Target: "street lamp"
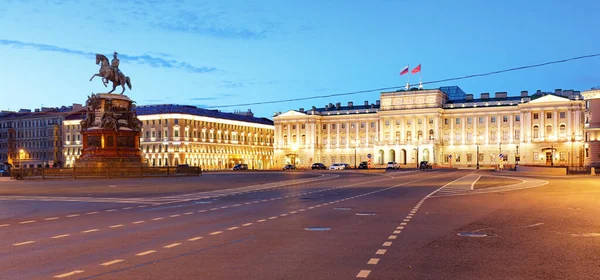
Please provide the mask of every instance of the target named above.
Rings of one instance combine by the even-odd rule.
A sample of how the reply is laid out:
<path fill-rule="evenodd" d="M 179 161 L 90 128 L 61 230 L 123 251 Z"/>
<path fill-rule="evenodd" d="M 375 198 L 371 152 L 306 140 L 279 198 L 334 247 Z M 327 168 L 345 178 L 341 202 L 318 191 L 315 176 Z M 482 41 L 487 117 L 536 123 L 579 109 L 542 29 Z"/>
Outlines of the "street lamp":
<path fill-rule="evenodd" d="M 354 154 L 355 152 L 354 159 L 354 169 L 357 169 L 357 163 L 356 165 L 357 161 L 356 159 L 357 155 L 357 148 L 358 142 L 357 140 L 353 140 L 354 148 Z"/>
<path fill-rule="evenodd" d="M 551 142 L 551 166 L 555 166 L 553 165 L 554 157 L 554 143 L 556 139 L 556 137 L 552 136 L 550 136 L 549 139 Z"/>
<path fill-rule="evenodd" d="M 480 134 L 478 137 L 477 135 L 476 142 L 477 149 L 476 156 L 476 169 L 478 169 L 480 168 L 479 161 L 479 147 L 483 138 Z"/>
<path fill-rule="evenodd" d="M 417 140 L 416 157 L 416 168 L 418 169 L 420 167 L 419 164 L 419 148 L 420 140 L 420 136 L 417 136 Z"/>
<path fill-rule="evenodd" d="M 24 152 L 24 149 L 20 149 L 19 152 L 19 167 L 20 169 L 24 168 L 22 166 L 22 160 Z"/>

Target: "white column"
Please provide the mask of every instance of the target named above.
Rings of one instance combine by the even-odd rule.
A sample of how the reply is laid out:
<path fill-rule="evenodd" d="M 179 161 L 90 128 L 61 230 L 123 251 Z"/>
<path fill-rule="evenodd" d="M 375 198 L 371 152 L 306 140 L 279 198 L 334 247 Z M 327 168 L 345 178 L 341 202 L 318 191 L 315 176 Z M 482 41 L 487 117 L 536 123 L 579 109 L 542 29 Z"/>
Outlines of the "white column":
<path fill-rule="evenodd" d="M 540 114 L 540 135 L 543 140 L 545 137 L 545 112 L 542 110 Z"/>
<path fill-rule="evenodd" d="M 425 115 L 424 118 L 423 130 L 424 136 L 427 141 L 429 141 L 428 124 L 428 117 L 429 119 L 428 115 Z"/>
<path fill-rule="evenodd" d="M 406 128 L 405 123 L 406 125 L 406 119 L 403 117 L 400 118 L 401 126 L 401 133 L 400 138 L 403 143 L 406 142 Z"/>
<path fill-rule="evenodd" d="M 355 138 L 353 139 L 357 141 L 357 144 L 360 140 L 359 134 L 359 130 L 361 122 L 360 120 L 359 120 L 356 125 Z"/>
<path fill-rule="evenodd" d="M 510 129 L 509 132 L 509 143 L 512 144 L 514 143 L 514 121 L 515 115 L 511 114 L 509 114 Z"/>
<path fill-rule="evenodd" d="M 567 125 L 566 132 L 567 130 L 567 135 L 566 135 L 568 139 L 572 139 L 571 138 L 573 131 L 572 126 L 573 128 L 572 120 L 572 116 L 573 110 L 570 108 L 568 108 L 566 112 L 567 118 L 567 122 L 566 127 Z"/>
<path fill-rule="evenodd" d="M 418 140 L 417 137 L 418 137 L 417 130 L 417 117 L 415 116 L 413 116 L 412 121 L 412 135 L 413 139 Z"/>
<path fill-rule="evenodd" d="M 497 123 L 497 139 L 498 143 L 501 143 L 502 137 L 501 122 L 502 124 L 502 115 L 498 115 L 496 119 Z"/>
<path fill-rule="evenodd" d="M 440 141 L 439 120 L 440 116 L 438 115 L 434 115 L 434 137 L 438 142 Z M 438 160 L 439 162 L 439 159 Z"/>
<path fill-rule="evenodd" d="M 326 123 L 327 131 L 327 148 L 330 148 L 331 146 L 331 123 Z"/>
<path fill-rule="evenodd" d="M 553 126 L 553 134 L 556 140 L 559 136 L 558 117 L 559 117 L 557 111 L 556 107 L 553 111 L 553 121 L 554 119 Z"/>
<path fill-rule="evenodd" d="M 340 123 L 336 123 L 336 134 L 337 132 L 336 139 L 337 139 L 336 142 L 336 147 L 339 148 L 340 146 Z"/>
<path fill-rule="evenodd" d="M 395 145 L 396 143 L 396 139 L 395 130 L 396 122 L 395 118 L 391 118 L 390 121 L 390 136 L 392 143 L 392 145 Z"/>
<path fill-rule="evenodd" d="M 461 117 L 461 144 L 464 145 L 465 145 L 466 141 L 466 122 L 466 117 Z"/>
<path fill-rule="evenodd" d="M 346 148 L 350 147 L 350 138 L 351 140 L 350 131 L 350 127 L 351 123 L 347 123 L 346 126 L 346 138 L 347 136 L 346 143 Z"/>
<path fill-rule="evenodd" d="M 474 117 L 473 115 L 473 139 L 472 139 L 475 144 L 478 142 L 478 133 L 477 129 L 478 117 L 476 114 Z"/>
<path fill-rule="evenodd" d="M 369 136 L 369 131 L 371 120 L 367 120 L 365 126 L 366 124 L 366 132 L 365 147 L 369 147 L 369 140 L 370 134 Z"/>
<path fill-rule="evenodd" d="M 455 117 L 449 117 L 450 125 L 450 144 L 453 145 L 454 143 L 455 138 L 454 131 L 454 127 Z"/>
<path fill-rule="evenodd" d="M 291 123 L 287 123 L 287 128 L 288 132 L 287 130 L 288 140 L 288 147 L 290 147 L 292 143 L 293 139 L 291 133 Z M 253 137 L 251 142 L 254 143 L 254 137 L 255 133 L 253 133 Z"/>
<path fill-rule="evenodd" d="M 489 123 L 490 119 L 489 116 L 486 115 L 484 118 L 485 124 L 485 142 L 486 145 L 489 144 L 489 133 L 490 135 L 489 127 Z"/>
<path fill-rule="evenodd" d="M 522 143 L 524 142 L 524 135 L 526 132 L 526 124 L 525 115 L 522 110 L 520 113 L 520 121 L 519 125 L 520 131 L 520 137 L 519 142 Z"/>

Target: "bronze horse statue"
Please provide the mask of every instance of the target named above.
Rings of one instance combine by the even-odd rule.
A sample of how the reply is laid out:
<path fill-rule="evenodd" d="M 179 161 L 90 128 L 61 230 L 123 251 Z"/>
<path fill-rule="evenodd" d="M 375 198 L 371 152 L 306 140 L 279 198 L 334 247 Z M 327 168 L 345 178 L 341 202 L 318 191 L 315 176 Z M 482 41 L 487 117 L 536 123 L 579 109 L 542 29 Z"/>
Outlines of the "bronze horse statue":
<path fill-rule="evenodd" d="M 96 54 L 96 65 L 101 64 L 100 68 L 99 73 L 93 75 L 90 79 L 91 82 L 95 76 L 102 77 L 102 82 L 106 88 L 108 80 L 113 82 L 113 89 L 107 93 L 112 93 L 118 85 L 122 86 L 122 90 L 121 94 L 123 94 L 125 90 L 125 83 L 131 91 L 131 87 L 132 89 L 130 78 L 125 75 L 119 71 L 115 75 L 115 72 L 111 66 L 107 57 L 101 54 Z"/>

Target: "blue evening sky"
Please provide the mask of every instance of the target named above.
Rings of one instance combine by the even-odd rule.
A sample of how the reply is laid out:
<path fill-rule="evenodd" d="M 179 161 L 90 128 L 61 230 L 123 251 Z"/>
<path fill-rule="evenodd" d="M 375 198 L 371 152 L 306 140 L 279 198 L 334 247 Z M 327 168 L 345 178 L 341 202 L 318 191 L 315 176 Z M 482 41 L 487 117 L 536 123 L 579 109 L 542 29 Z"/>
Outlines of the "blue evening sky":
<path fill-rule="evenodd" d="M 134 90 L 125 92 L 140 105 L 166 103 L 212 106 L 284 99 L 404 85 L 407 77 L 397 74 L 406 65 L 415 66 L 422 62 L 422 79 L 427 81 L 491 71 L 600 52 L 600 1 L 550 1 L 546 0 L 510 1 L 394 1 L 390 0 L 352 1 L 236 1 L 232 0 L 204 1 L 121 0 L 117 1 L 48 1 L 0 0 L 0 109 L 40 108 L 83 103 L 90 93 L 106 92 L 99 79 L 89 82 L 89 78 L 99 70 L 93 53 L 101 53 L 111 57 L 114 50 L 120 53 L 122 71 L 131 78 Z M 583 90 L 600 85 L 600 57 L 550 66 L 429 86 L 459 85 L 467 93 L 506 91 L 513 96 L 524 90 L 552 91 L 557 88 Z M 274 112 L 339 102 L 374 102 L 380 97 L 378 92 L 276 104 L 223 108 L 224 111 L 252 109 L 258 116 L 271 117 Z"/>

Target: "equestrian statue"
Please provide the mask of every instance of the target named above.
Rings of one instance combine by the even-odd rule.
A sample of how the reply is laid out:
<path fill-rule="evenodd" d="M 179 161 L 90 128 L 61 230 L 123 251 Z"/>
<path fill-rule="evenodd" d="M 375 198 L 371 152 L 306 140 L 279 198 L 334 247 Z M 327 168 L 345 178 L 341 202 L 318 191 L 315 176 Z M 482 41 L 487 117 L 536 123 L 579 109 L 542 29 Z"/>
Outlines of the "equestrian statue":
<path fill-rule="evenodd" d="M 90 79 L 90 81 L 97 76 L 102 78 L 102 82 L 106 88 L 108 81 L 112 81 L 113 85 L 113 89 L 107 93 L 112 93 L 118 85 L 122 86 L 122 90 L 121 94 L 123 94 L 125 90 L 125 85 L 127 85 L 131 91 L 131 87 L 132 89 L 130 78 L 122 73 L 119 69 L 119 65 L 120 61 L 117 57 L 118 53 L 114 52 L 112 60 L 110 64 L 107 57 L 102 54 L 96 54 L 96 65 L 101 64 L 100 68 L 99 73 L 93 75 Z"/>

